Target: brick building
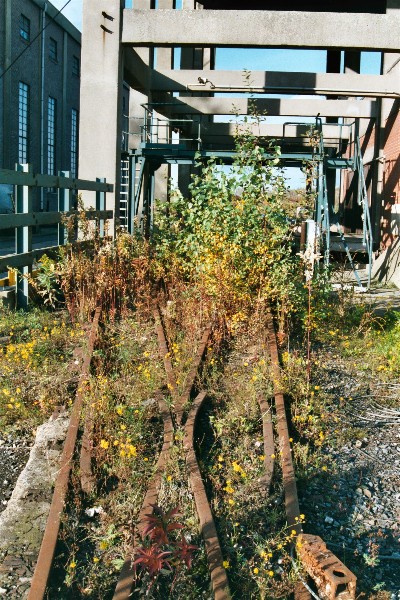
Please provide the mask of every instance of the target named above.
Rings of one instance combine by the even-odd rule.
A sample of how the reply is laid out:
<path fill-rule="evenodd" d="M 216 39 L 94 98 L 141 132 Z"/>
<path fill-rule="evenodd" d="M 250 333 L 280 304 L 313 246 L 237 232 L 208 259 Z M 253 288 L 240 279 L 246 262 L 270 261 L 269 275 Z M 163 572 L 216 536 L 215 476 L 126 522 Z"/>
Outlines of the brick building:
<path fill-rule="evenodd" d="M 56 174 L 60 171 L 69 171 L 72 176 L 77 176 L 78 160 L 78 146 L 81 34 L 53 5 L 43 0 L 0 0 L 0 168 L 14 169 L 16 163 L 30 163 L 33 171 L 39 173 Z M 56 206 L 56 194 L 51 190 L 43 190 L 33 200 L 35 210 L 54 210 Z M 24 54 L 13 64 L 14 60 L 25 50 Z M 10 69 L 1 77 L 4 72 L 11 64 Z"/>

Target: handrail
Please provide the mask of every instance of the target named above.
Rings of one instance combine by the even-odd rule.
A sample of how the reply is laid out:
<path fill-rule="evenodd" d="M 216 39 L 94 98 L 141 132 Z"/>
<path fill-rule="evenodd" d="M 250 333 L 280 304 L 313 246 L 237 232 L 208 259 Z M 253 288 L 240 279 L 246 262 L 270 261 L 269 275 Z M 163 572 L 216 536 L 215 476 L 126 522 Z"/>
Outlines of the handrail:
<path fill-rule="evenodd" d="M 0 184 L 4 184 L 33 187 L 43 187 L 63 189 L 91 191 L 106 192 L 113 192 L 113 185 L 101 182 L 72 178 L 61 175 L 57 176 L 42 174 L 36 174 L 31 171 L 17 171 L 0 168 Z"/>
<path fill-rule="evenodd" d="M 362 159 L 360 140 L 358 136 L 355 139 L 355 168 L 359 175 L 358 182 L 358 204 L 362 207 L 363 211 L 362 217 L 363 223 L 363 243 L 366 247 L 369 261 L 368 268 L 368 288 L 371 284 L 372 268 L 373 238 L 372 226 L 369 208 L 368 196 L 364 173 L 364 167 Z"/>
<path fill-rule="evenodd" d="M 38 226 L 63 223 L 67 219 L 74 216 L 84 216 L 86 220 L 105 219 L 111 219 L 113 215 L 113 211 L 109 210 L 97 211 L 93 210 L 85 211 L 76 211 L 65 211 L 67 212 L 58 211 L 23 213 L 10 213 L 1 215 L 0 230 L 5 230 L 13 228 Z"/>
<path fill-rule="evenodd" d="M 46 253 L 54 253 L 68 241 L 66 221 L 69 217 L 82 215 L 88 220 L 98 220 L 98 233 L 102 238 L 105 234 L 104 220 L 113 218 L 113 210 L 106 211 L 106 193 L 114 191 L 113 185 L 106 183 L 105 179 L 99 179 L 95 181 L 83 180 L 69 177 L 69 172 L 60 172 L 58 176 L 42 174 L 35 174 L 29 164 L 18 164 L 15 171 L 0 168 L 0 184 L 14 185 L 15 207 L 15 213 L 2 215 L 0 226 L 0 232 L 11 228 L 15 228 L 15 252 L 4 256 L 0 257 L 0 269 L 4 270 L 8 268 L 21 267 L 22 277 L 17 278 L 16 290 L 18 306 L 24 307 L 28 306 L 29 292 L 29 278 L 33 263 Z M 57 188 L 58 198 L 58 211 L 46 212 L 33 212 L 33 194 L 32 188 L 44 188 Z M 58 224 L 58 245 L 33 250 L 32 241 L 32 228 L 38 225 Z M 96 196 L 96 210 L 71 210 L 73 195 L 76 190 L 94 191 Z"/>

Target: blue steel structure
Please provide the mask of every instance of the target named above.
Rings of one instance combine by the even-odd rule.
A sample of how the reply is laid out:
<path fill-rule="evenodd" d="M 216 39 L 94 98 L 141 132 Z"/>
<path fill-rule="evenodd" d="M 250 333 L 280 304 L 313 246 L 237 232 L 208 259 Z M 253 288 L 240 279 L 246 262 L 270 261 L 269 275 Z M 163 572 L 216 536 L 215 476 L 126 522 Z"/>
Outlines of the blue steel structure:
<path fill-rule="evenodd" d="M 332 238 L 339 242 L 340 252 L 345 253 L 358 283 L 362 287 L 339 215 L 334 212 L 334 199 L 328 197 L 328 189 L 326 181 L 328 170 L 353 170 L 357 183 L 357 202 L 360 208 L 362 224 L 362 244 L 360 250 L 367 258 L 368 288 L 371 280 L 373 245 L 372 227 L 359 138 L 357 137 L 355 123 L 328 124 L 337 127 L 338 133 L 335 145 L 331 142 L 327 145 L 324 141 L 322 120 L 317 116 L 315 124 L 286 122 L 283 126 L 283 139 L 276 141 L 282 145 L 279 165 L 303 168 L 310 164 L 313 172 L 313 193 L 315 197 L 314 219 L 317 225 L 317 233 L 326 266 L 330 263 L 332 252 Z M 202 139 L 202 127 L 200 123 L 187 119 L 167 119 L 153 118 L 151 110 L 146 107 L 145 116 L 141 130 L 141 141 L 138 148 L 124 155 L 124 159 L 129 161 L 129 180 L 128 217 L 124 227 L 131 233 L 136 228 L 150 227 L 154 205 L 155 173 L 161 164 L 180 165 L 194 165 L 199 159 L 205 161 L 212 157 L 222 164 L 232 164 L 236 154 L 232 147 L 221 149 L 208 148 Z M 304 138 L 300 140 L 291 140 L 285 137 L 285 130 L 293 124 L 309 132 L 309 146 Z M 184 132 L 190 130 L 190 126 L 196 129 L 197 136 L 191 136 Z M 173 132 L 180 131 L 179 139 L 173 139 Z M 349 155 L 350 146 L 354 151 Z M 266 159 L 273 157 L 266 154 Z"/>

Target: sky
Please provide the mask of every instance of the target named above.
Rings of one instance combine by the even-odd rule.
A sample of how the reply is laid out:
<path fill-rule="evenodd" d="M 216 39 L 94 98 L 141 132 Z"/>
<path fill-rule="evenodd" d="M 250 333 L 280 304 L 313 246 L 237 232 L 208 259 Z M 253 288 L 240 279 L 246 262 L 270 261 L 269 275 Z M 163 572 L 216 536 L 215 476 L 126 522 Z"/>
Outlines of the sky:
<path fill-rule="evenodd" d="M 81 31 L 82 29 L 82 0 L 70 0 L 69 4 L 62 10 L 62 14 L 68 19 Z M 57 9 L 61 9 L 67 4 L 68 0 L 51 0 L 51 4 L 53 4 Z"/>
<path fill-rule="evenodd" d="M 216 61 L 216 69 L 237 70 L 286 71 L 317 72 L 324 72 L 326 68 L 326 52 L 321 50 L 260 49 L 222 48 L 217 50 Z M 51 0 L 53 5 L 59 9 L 63 8 L 62 12 L 81 32 L 82 26 L 82 0 L 67 0 Z M 361 74 L 380 74 L 380 54 L 376 52 L 361 52 Z M 298 187 L 303 184 L 303 177 L 298 170 L 291 170 L 287 172 L 291 187 Z M 268 121 L 281 122 L 286 119 L 281 117 L 272 118 Z M 135 1 L 126 0 L 126 5 L 129 9 Z M 298 119 L 291 117 L 291 121 L 300 120 L 304 121 L 306 119 Z M 177 0 L 177 8 L 181 8 L 180 0 Z M 223 120 L 219 118 L 215 120 Z"/>

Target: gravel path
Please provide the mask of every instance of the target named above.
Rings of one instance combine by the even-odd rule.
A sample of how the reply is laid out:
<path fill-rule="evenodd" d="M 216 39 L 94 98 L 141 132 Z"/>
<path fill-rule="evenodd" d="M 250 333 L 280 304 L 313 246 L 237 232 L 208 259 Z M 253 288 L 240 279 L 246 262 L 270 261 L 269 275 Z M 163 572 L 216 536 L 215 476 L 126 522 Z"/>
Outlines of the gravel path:
<path fill-rule="evenodd" d="M 320 474 L 299 489 L 301 506 L 307 517 L 306 531 L 320 535 L 330 548 L 358 577 L 357 592 L 363 598 L 400 599 L 400 429 L 395 418 L 383 418 L 375 406 L 384 403 L 384 399 L 397 394 L 399 399 L 390 402 L 400 408 L 400 387 L 381 387 L 371 374 L 351 372 L 346 362 L 330 351 L 320 351 L 319 359 L 323 367 L 318 384 L 329 392 L 332 399 L 332 408 L 339 417 L 339 422 L 332 425 L 329 437 L 331 442 L 324 450 L 332 459 L 333 467 L 329 472 Z"/>
<path fill-rule="evenodd" d="M 15 486 L 18 476 L 25 466 L 29 456 L 30 449 L 33 443 L 32 437 L 14 437 L 10 435 L 4 437 L 0 437 L 0 513 L 4 510 Z"/>

